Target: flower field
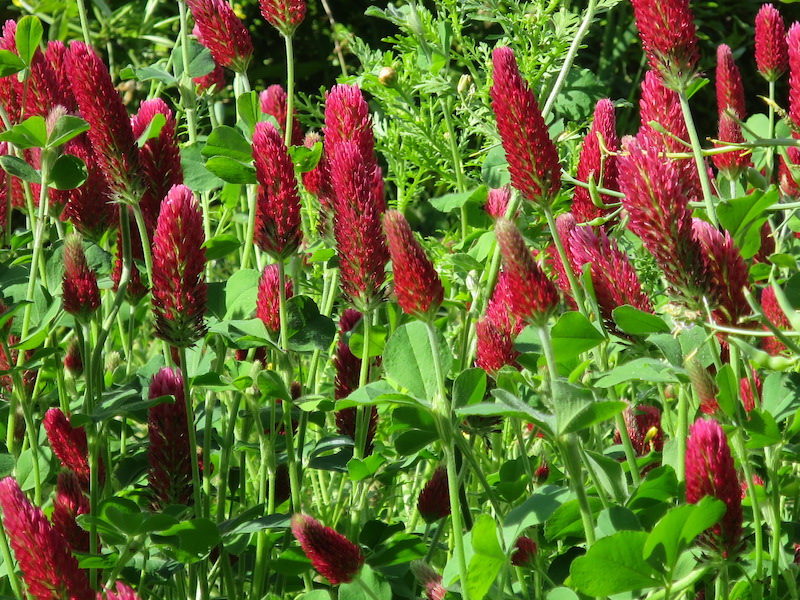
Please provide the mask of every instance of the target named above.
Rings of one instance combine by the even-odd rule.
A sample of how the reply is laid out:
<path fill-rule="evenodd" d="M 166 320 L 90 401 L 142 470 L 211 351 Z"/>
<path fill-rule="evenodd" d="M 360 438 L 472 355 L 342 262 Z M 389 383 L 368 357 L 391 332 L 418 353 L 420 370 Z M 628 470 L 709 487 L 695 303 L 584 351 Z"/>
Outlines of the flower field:
<path fill-rule="evenodd" d="M 431 1 L 369 6 L 365 16 L 392 33 L 372 42 L 335 20 L 345 8 L 296 0 L 211 0 L 15 3 L 0 35 L 0 594 L 13 599 L 128 600 L 652 599 L 799 599 L 800 558 L 800 20 L 794 5 L 755 5 L 750 20 L 709 3 L 674 0 Z M 308 30 L 339 75 L 322 82 L 308 57 Z M 283 53 L 264 58 L 266 41 Z"/>

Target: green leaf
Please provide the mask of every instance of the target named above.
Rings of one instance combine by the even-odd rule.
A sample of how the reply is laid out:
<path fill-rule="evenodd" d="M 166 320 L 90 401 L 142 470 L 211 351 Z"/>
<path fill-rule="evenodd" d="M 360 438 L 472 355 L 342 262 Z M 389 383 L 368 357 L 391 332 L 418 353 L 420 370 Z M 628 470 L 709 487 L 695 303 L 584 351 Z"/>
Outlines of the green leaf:
<path fill-rule="evenodd" d="M 161 113 L 156 113 L 150 121 L 145 129 L 137 140 L 137 147 L 141 148 L 151 139 L 156 138 L 160 135 L 161 131 L 166 123 L 166 116 Z"/>
<path fill-rule="evenodd" d="M 41 178 L 39 172 L 34 169 L 25 161 L 14 156 L 6 155 L 0 156 L 0 165 L 5 171 L 11 175 L 32 183 L 41 184 Z"/>
<path fill-rule="evenodd" d="M 372 570 L 368 565 L 364 565 L 359 574 L 360 583 L 356 582 L 343 584 L 338 587 L 338 600 L 392 600 L 392 592 L 390 584 L 386 581 L 382 575 Z M 369 589 L 371 593 L 368 593 L 363 589 L 362 585 Z"/>
<path fill-rule="evenodd" d="M 768 207 L 778 202 L 780 198 L 779 190 L 773 186 L 765 192 L 757 189 L 747 196 L 722 201 L 717 204 L 716 211 L 720 223 L 730 232 L 744 259 L 749 259 L 757 253 L 761 244 L 761 228 L 769 217 Z"/>
<path fill-rule="evenodd" d="M 204 76 L 212 72 L 216 65 L 209 50 L 198 42 L 189 38 L 188 50 L 189 60 L 188 74 L 190 78 L 195 78 Z M 180 78 L 183 73 L 183 65 L 182 50 L 179 43 L 172 50 L 172 62 L 176 79 Z"/>
<path fill-rule="evenodd" d="M 624 503 L 628 496 L 626 478 L 621 465 L 618 461 L 598 453 L 586 451 L 586 458 L 593 468 L 598 480 L 598 484 L 602 487 L 605 492 L 621 505 Z"/>
<path fill-rule="evenodd" d="M 0 141 L 6 141 L 11 143 L 21 149 L 26 149 L 34 147 L 44 147 L 47 142 L 47 133 L 45 119 L 39 115 L 35 115 L 14 126 L 11 130 L 3 132 L 0 136 Z"/>
<path fill-rule="evenodd" d="M 370 330 L 370 337 L 368 351 L 370 357 L 382 356 L 385 346 L 388 332 L 385 327 L 373 325 Z M 344 335 L 344 340 L 348 345 L 356 358 L 362 359 L 364 347 L 363 326 L 363 319 L 361 319 L 351 331 Z"/>
<path fill-rule="evenodd" d="M 468 202 L 484 203 L 488 194 L 488 189 L 484 184 L 478 187 L 461 193 L 452 193 L 436 198 L 430 200 L 431 205 L 440 212 L 447 213 L 456 208 L 460 208 Z"/>
<path fill-rule="evenodd" d="M 253 166 L 239 162 L 226 156 L 215 156 L 208 160 L 205 164 L 206 169 L 224 181 L 237 184 L 257 184 L 255 168 Z"/>
<path fill-rule="evenodd" d="M 17 73 L 26 68 L 26 63 L 14 52 L 7 50 L 0 50 L 0 78 L 6 77 Z"/>
<path fill-rule="evenodd" d="M 239 249 L 242 243 L 237 236 L 229 234 L 221 234 L 208 239 L 203 245 L 206 251 L 206 261 L 218 260 L 225 257 Z"/>
<path fill-rule="evenodd" d="M 483 369 L 475 368 L 471 368 L 463 371 L 457 376 L 453 386 L 453 407 L 458 408 L 478 404 L 484 399 L 487 387 L 487 377 L 486 373 Z"/>
<path fill-rule="evenodd" d="M 500 188 L 510 182 L 510 175 L 508 169 L 508 162 L 506 156 L 505 151 L 501 145 L 495 145 L 487 154 L 483 164 L 481 173 L 483 182 L 490 188 Z"/>
<path fill-rule="evenodd" d="M 260 120 L 261 111 L 260 110 L 260 101 L 258 95 L 255 91 L 252 91 L 243 93 L 238 96 L 236 101 L 237 111 L 240 120 L 252 135 L 255 128 L 255 124 Z M 252 159 L 252 151 L 251 156 Z"/>
<path fill-rule="evenodd" d="M 630 381 L 642 381 L 650 383 L 675 383 L 679 381 L 669 365 L 656 359 L 648 358 L 639 358 L 614 368 L 594 383 L 597 387 L 606 388 Z"/>
<path fill-rule="evenodd" d="M 644 335 L 654 333 L 666 333 L 670 332 L 670 327 L 658 316 L 638 309 L 629 305 L 623 305 L 613 310 L 612 314 L 614 322 L 616 323 L 620 330 L 631 335 Z"/>
<path fill-rule="evenodd" d="M 362 460 L 353 457 L 347 464 L 349 474 L 352 481 L 359 481 L 373 476 L 386 461 L 385 457 L 378 453 L 374 453 Z"/>
<path fill-rule="evenodd" d="M 261 275 L 256 269 L 238 269 L 228 280 L 225 287 L 226 311 L 225 319 L 236 318 L 248 318 L 254 314 L 256 306 L 259 280 Z"/>
<path fill-rule="evenodd" d="M 556 540 L 565 539 L 571 537 L 584 537 L 584 531 L 579 503 L 575 498 L 566 502 L 557 509 L 545 523 L 545 537 L 549 540 Z M 597 515 L 603 508 L 602 502 L 597 497 L 589 497 L 589 506 L 593 515 Z"/>
<path fill-rule="evenodd" d="M 15 38 L 17 50 L 21 59 L 28 65 L 30 65 L 36 52 L 39 48 L 43 34 L 43 27 L 41 22 L 38 17 L 28 15 L 20 19 L 17 24 Z"/>
<path fill-rule="evenodd" d="M 74 189 L 82 185 L 87 180 L 87 170 L 84 161 L 78 157 L 70 154 L 62 154 L 55 162 L 50 173 L 50 182 L 51 186 L 59 190 L 65 190 Z"/>
<path fill-rule="evenodd" d="M 293 146 L 289 147 L 288 151 L 295 169 L 298 173 L 306 173 L 313 170 L 317 166 L 322 155 L 323 147 L 322 142 L 316 142 L 312 148 L 308 148 L 304 146 Z"/>
<path fill-rule="evenodd" d="M 748 419 L 742 423 L 742 427 L 748 432 L 750 438 L 745 446 L 749 449 L 758 449 L 768 447 L 778 443 L 782 440 L 781 432 L 777 423 L 770 413 L 758 409 L 754 409 L 748 413 Z"/>
<path fill-rule="evenodd" d="M 545 523 L 556 510 L 566 501 L 570 494 L 569 489 L 550 485 L 541 488 L 523 503 L 508 512 L 503 524 L 503 537 L 507 547 L 513 543 L 526 528 Z"/>
<path fill-rule="evenodd" d="M 635 531 L 623 531 L 598 540 L 584 556 L 576 558 L 572 563 L 570 570 L 572 584 L 578 591 L 588 595 L 605 597 L 609 595 L 661 586 L 662 582 L 658 572 L 651 567 L 643 558 L 643 549 L 648 537 L 648 533 Z"/>
<path fill-rule="evenodd" d="M 202 149 L 201 154 L 208 157 L 219 156 L 225 156 L 239 162 L 246 163 L 250 163 L 253 159 L 253 151 L 251 146 L 241 133 L 240 131 L 228 126 L 217 126 L 208 137 L 206 144 Z"/>
<path fill-rule="evenodd" d="M 476 520 L 472 530 L 472 545 L 474 553 L 469 562 L 467 573 L 467 581 L 462 583 L 466 588 L 471 599 L 482 600 L 486 595 L 507 560 L 497 538 L 496 524 L 493 517 L 487 514 L 481 514 Z"/>
<path fill-rule="evenodd" d="M 165 70 L 152 66 L 148 66 L 135 69 L 135 78 L 143 82 L 153 80 L 159 81 L 167 86 L 175 85 L 178 81 L 177 79 Z"/>
<path fill-rule="evenodd" d="M 84 119 L 70 115 L 62 115 L 55 124 L 47 142 L 47 146 L 53 148 L 62 145 L 80 134 L 89 130 L 90 126 Z"/>
<path fill-rule="evenodd" d="M 596 102 L 606 94 L 604 84 L 592 70 L 585 69 L 571 69 L 568 73 L 564 87 L 557 97 L 553 107 L 555 112 L 567 117 L 571 121 L 583 122 L 589 117 Z"/>
<path fill-rule="evenodd" d="M 605 339 L 603 335 L 585 316 L 578 312 L 573 311 L 564 313 L 558 320 L 551 330 L 552 343 L 555 356 L 558 362 L 566 362 L 597 346 Z"/>
<path fill-rule="evenodd" d="M 208 519 L 194 519 L 189 521 L 182 522 L 160 532 L 158 536 L 152 535 L 153 541 L 167 546 L 167 553 L 173 555 L 175 559 L 184 564 L 190 564 L 204 559 L 220 541 L 220 535 L 216 525 Z"/>
<path fill-rule="evenodd" d="M 433 353 L 425 324 L 419 321 L 414 321 L 399 327 L 387 342 L 383 358 L 383 366 L 389 377 L 420 399 L 430 400 L 438 395 L 439 389 L 433 362 Z M 452 365 L 453 359 L 450 350 L 441 333 L 437 331 L 436 338 L 443 377 L 446 377 Z"/>
<path fill-rule="evenodd" d="M 287 303 L 288 325 L 288 344 L 290 349 L 300 352 L 309 352 L 317 349 L 325 352 L 330 347 L 336 332 L 336 326 L 330 318 L 321 314 L 315 302 L 308 296 L 298 295 L 289 299 Z"/>
<path fill-rule="evenodd" d="M 739 392 L 739 383 L 730 364 L 724 364 L 716 374 L 716 383 L 718 388 L 717 401 L 723 413 L 729 417 L 733 418 L 736 414 L 735 402 L 738 402 Z"/>
<path fill-rule="evenodd" d="M 206 192 L 221 187 L 224 183 L 221 179 L 209 171 L 206 167 L 201 154 L 201 150 L 198 143 L 181 149 L 181 165 L 184 175 L 184 184 L 193 191 L 198 192 Z"/>
<path fill-rule="evenodd" d="M 19 458 L 17 459 L 15 476 L 22 490 L 25 491 L 33 489 L 36 483 L 36 478 L 34 474 L 34 456 L 32 450 L 29 448 L 20 453 Z M 40 445 L 38 449 L 38 459 L 39 477 L 42 482 L 46 480 L 50 473 L 53 455 L 51 450 L 45 446 Z"/>
<path fill-rule="evenodd" d="M 589 390 L 572 385 L 561 379 L 555 379 L 553 383 L 553 402 L 557 425 L 557 435 L 577 432 L 609 419 L 626 408 L 626 403 L 619 401 L 595 401 Z"/>

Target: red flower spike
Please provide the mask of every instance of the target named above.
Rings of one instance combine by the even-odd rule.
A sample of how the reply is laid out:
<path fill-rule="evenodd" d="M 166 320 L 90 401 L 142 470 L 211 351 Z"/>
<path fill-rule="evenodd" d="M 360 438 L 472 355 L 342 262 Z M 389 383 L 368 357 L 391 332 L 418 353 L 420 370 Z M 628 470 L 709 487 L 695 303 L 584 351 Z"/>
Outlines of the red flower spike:
<path fill-rule="evenodd" d="M 693 234 L 689 199 L 693 198 L 691 186 L 681 175 L 681 171 L 675 163 L 662 155 L 660 149 L 646 138 L 630 140 L 624 145 L 629 155 L 621 157 L 619 163 L 620 187 L 625 195 L 621 202 L 629 215 L 628 228 L 642 239 L 645 246 L 653 255 L 672 287 L 687 298 L 696 300 L 704 295 L 711 287 L 711 278 L 702 260 L 702 249 Z"/>
<path fill-rule="evenodd" d="M 492 52 L 494 82 L 491 90 L 492 106 L 496 116 L 498 129 L 509 164 L 512 185 L 529 201 L 544 206 L 551 205 L 561 186 L 561 175 L 557 148 L 551 140 L 534 94 L 520 74 L 513 51 L 507 47 L 499 47 Z"/>
<path fill-rule="evenodd" d="M 348 407 L 336 411 L 335 416 L 336 429 L 339 434 L 348 437 L 355 442 L 356 438 L 357 412 L 356 407 Z M 374 439 L 377 431 L 378 419 L 378 412 L 376 406 L 371 406 L 369 414 L 369 419 L 365 441 L 365 456 L 370 455 L 374 449 Z"/>
<path fill-rule="evenodd" d="M 114 86 L 107 68 L 92 47 L 74 40 L 70 45 L 67 63 L 68 76 L 82 116 L 90 125 L 88 136 L 111 189 L 129 201 L 135 200 L 140 188 L 137 174 L 141 172 L 135 138 L 126 109 L 119 94 Z"/>
<path fill-rule="evenodd" d="M 65 540 L 50 524 L 40 509 L 31 505 L 14 479 L 10 477 L 0 481 L 0 505 L 3 515 L 3 525 L 11 547 L 18 563 L 29 596 L 35 600 L 52 600 L 56 598 L 68 598 L 72 600 L 95 600 L 95 593 L 91 588 L 85 572 L 80 569 Z"/>
<path fill-rule="evenodd" d="M 742 121 L 746 119 L 744 92 L 740 73 L 735 63 L 729 46 L 722 44 L 717 50 L 716 90 L 719 119 L 719 139 L 725 142 L 740 143 L 745 141 L 740 126 L 735 119 Z M 713 156 L 714 163 L 725 175 L 730 180 L 736 180 L 750 163 L 750 155 L 744 149 Z"/>
<path fill-rule="evenodd" d="M 747 150 L 741 149 L 714 155 L 713 160 L 714 164 L 723 174 L 729 181 L 736 181 L 751 163 L 751 155 Z M 718 147 L 733 143 L 734 144 L 745 142 L 741 127 L 730 115 L 724 113 L 719 116 L 719 127 L 718 136 L 721 142 L 714 145 Z"/>
<path fill-rule="evenodd" d="M 63 363 L 65 368 L 73 378 L 79 377 L 83 371 L 83 364 L 80 349 L 77 340 L 73 340 L 70 344 L 64 357 Z"/>
<path fill-rule="evenodd" d="M 79 234 L 71 234 L 66 239 L 64 247 L 63 304 L 65 311 L 74 316 L 81 322 L 87 322 L 100 306 L 100 297 L 96 273 L 89 267 L 83 250 L 82 239 Z"/>
<path fill-rule="evenodd" d="M 106 596 L 107 600 L 140 600 L 139 597 L 133 589 L 127 585 L 121 582 L 116 582 L 116 593 L 108 590 Z M 97 600 L 102 600 L 102 595 L 98 593 Z"/>
<path fill-rule="evenodd" d="M 416 560 L 411 562 L 411 569 L 416 579 L 425 589 L 425 600 L 444 600 L 447 591 L 443 584 L 443 577 L 421 560 Z"/>
<path fill-rule="evenodd" d="M 112 203 L 112 191 L 107 181 L 102 167 L 88 139 L 84 134 L 69 141 L 64 147 L 64 152 L 76 156 L 84 161 L 87 171 L 87 178 L 84 184 L 77 188 L 60 192 L 65 198 L 66 205 L 61 216 L 61 220 L 69 220 L 82 235 L 98 240 L 107 230 L 117 227 L 118 213 L 118 206 Z M 51 194 L 57 191 L 51 189 Z"/>
<path fill-rule="evenodd" d="M 176 347 L 189 347 L 206 333 L 204 317 L 206 308 L 207 286 L 204 278 L 205 256 L 202 216 L 197 201 L 190 190 L 181 184 L 171 189 L 162 205 L 153 242 L 153 308 L 156 319 L 155 326 L 157 336 Z"/>
<path fill-rule="evenodd" d="M 490 189 L 488 193 L 485 208 L 486 212 L 494 219 L 504 217 L 511 199 L 511 189 L 507 186 L 502 187 L 502 188 Z"/>
<path fill-rule="evenodd" d="M 307 9 L 307 5 L 305 0 L 259 0 L 261 12 L 265 19 L 279 31 L 283 35 L 287 37 L 291 37 L 298 26 L 301 24 L 305 17 Z"/>
<path fill-rule="evenodd" d="M 763 312 L 767 319 L 780 329 L 790 329 L 791 325 L 788 318 L 778 303 L 774 289 L 770 286 L 763 289 L 761 296 L 761 303 Z M 770 336 L 761 338 L 761 348 L 773 356 L 779 355 L 786 350 L 786 346 L 774 336 Z M 769 330 L 765 325 L 764 330 Z"/>
<path fill-rule="evenodd" d="M 539 325 L 546 321 L 558 305 L 558 293 L 554 285 L 546 276 L 536 263 L 521 234 L 513 223 L 504 218 L 497 220 L 495 228 L 496 237 L 502 254 L 504 270 L 507 274 L 509 287 L 508 302 L 512 312 L 518 319 Z"/>
<path fill-rule="evenodd" d="M 209 49 L 216 63 L 239 73 L 245 73 L 254 50 L 250 34 L 242 22 L 235 14 L 229 4 L 224 0 L 186 0 L 202 37 L 201 43 Z"/>
<path fill-rule="evenodd" d="M 163 100 L 157 98 L 142 103 L 137 114 L 131 120 L 134 136 L 138 139 L 147 129 L 154 118 L 159 114 L 164 116 L 165 122 L 158 135 L 146 141 L 139 151 L 147 191 L 140 203 L 144 218 L 151 235 L 155 228 L 161 203 L 172 186 L 183 183 L 183 174 L 177 136 L 177 125 L 173 113 Z"/>
<path fill-rule="evenodd" d="M 425 484 L 418 497 L 417 508 L 421 516 L 426 523 L 432 524 L 450 515 L 451 509 L 448 488 L 447 470 L 440 465 L 434 472 L 429 481 Z"/>
<path fill-rule="evenodd" d="M 537 545 L 531 538 L 524 536 L 520 536 L 515 543 L 515 549 L 511 556 L 511 565 L 519 567 L 532 567 L 534 563 L 537 550 Z"/>
<path fill-rule="evenodd" d="M 671 90 L 685 90 L 696 75 L 699 58 L 698 39 L 689 0 L 632 0 L 635 19 L 650 68 L 658 72 L 665 83 Z"/>
<path fill-rule="evenodd" d="M 546 482 L 549 477 L 550 473 L 549 463 L 542 461 L 540 465 L 537 468 L 534 474 L 534 479 L 538 484 L 542 484 Z"/>
<path fill-rule="evenodd" d="M 265 267 L 259 281 L 257 301 L 256 315 L 264 324 L 268 331 L 274 334 L 280 331 L 279 296 L 279 276 L 277 264 L 270 264 Z M 285 294 L 287 300 L 293 296 L 293 285 L 291 280 L 287 277 L 285 281 Z"/>
<path fill-rule="evenodd" d="M 524 322 L 515 318 L 511 313 L 508 301 L 509 290 L 508 277 L 505 271 L 500 271 L 492 296 L 488 304 L 484 318 L 478 321 L 476 328 L 477 339 L 476 366 L 483 369 L 488 373 L 494 375 L 505 365 L 509 365 L 519 368 L 517 361 L 520 353 L 514 348 L 514 341 L 516 337 L 524 328 Z"/>
<path fill-rule="evenodd" d="M 403 311 L 424 320 L 433 316 L 443 301 L 444 289 L 436 269 L 415 237 L 405 217 L 400 212 L 392 210 L 386 213 L 383 220 L 389 252 L 392 260 L 394 277 L 394 287 L 398 302 Z"/>
<path fill-rule="evenodd" d="M 55 96 L 52 100 L 52 105 L 61 105 L 65 107 L 68 112 L 77 112 L 78 106 L 71 87 L 67 72 L 67 63 L 69 51 L 62 41 L 56 40 L 48 41 L 44 54 L 45 60 L 49 63 L 56 80 Z"/>
<path fill-rule="evenodd" d="M 389 252 L 385 242 L 381 220 L 385 205 L 382 199 L 376 196 L 374 177 L 376 170 L 368 164 L 356 142 L 345 141 L 337 145 L 335 153 L 331 156 L 330 165 L 334 195 L 334 216 L 333 231 L 340 260 L 341 283 L 343 294 L 360 312 L 367 312 L 380 303 L 384 297 L 385 266 L 389 259 Z"/>
<path fill-rule="evenodd" d="M 286 124 L 287 100 L 287 94 L 283 87 L 279 84 L 275 84 L 270 86 L 259 94 L 261 110 L 264 114 L 274 117 L 277 122 L 282 135 Z M 297 118 L 297 112 L 294 108 L 293 113 L 291 145 L 302 145 L 304 140 L 302 130 Z M 261 1 L 263 6 L 264 0 Z"/>
<path fill-rule="evenodd" d="M 324 135 L 326 152 L 329 161 L 333 161 L 337 148 L 344 142 L 354 142 L 359 154 L 369 163 L 369 167 L 377 167 L 374 148 L 375 144 L 369 108 L 359 87 L 355 85 L 338 84 L 331 89 L 326 98 Z M 372 170 L 368 167 L 367 172 L 372 176 Z"/>
<path fill-rule="evenodd" d="M 281 137 L 275 126 L 268 122 L 258 122 L 253 137 L 253 152 L 257 178 L 259 183 L 257 205 L 255 241 L 263 251 L 280 260 L 292 255 L 297 249 L 302 239 L 300 201 L 294 167 Z"/>
<path fill-rule="evenodd" d="M 755 55 L 757 68 L 760 74 L 769 81 L 775 81 L 786 71 L 788 64 L 786 33 L 784 21 L 779 11 L 771 4 L 765 4 L 760 9 L 755 20 Z"/>
<path fill-rule="evenodd" d="M 791 26 L 787 35 L 789 69 L 790 73 L 789 78 L 789 116 L 795 127 L 800 127 L 800 22 L 796 22 Z M 789 156 L 795 164 L 798 162 L 795 149 L 795 156 Z M 795 133 L 793 137 L 799 137 Z"/>
<path fill-rule="evenodd" d="M 690 429 L 686 447 L 685 467 L 686 477 L 686 501 L 696 505 L 704 496 L 712 496 L 724 502 L 726 506 L 726 511 L 721 520 L 704 534 L 707 543 L 727 558 L 738 550 L 742 531 L 742 514 L 740 485 L 726 436 L 717 421 L 698 419 Z"/>
<path fill-rule="evenodd" d="M 53 504 L 52 523 L 54 528 L 65 540 L 71 551 L 87 553 L 90 551 L 90 539 L 89 532 L 81 528 L 76 521 L 77 515 L 89 514 L 90 510 L 89 498 L 84 494 L 78 477 L 73 471 L 64 471 L 58 474 L 56 494 Z"/>
<path fill-rule="evenodd" d="M 174 401 L 169 401 L 150 407 L 148 417 L 148 430 L 150 444 L 148 450 L 148 483 L 152 494 L 151 503 L 153 510 L 161 510 L 171 504 L 191 505 L 193 501 L 192 470 L 192 461 L 183 379 L 180 371 L 164 367 L 154 376 L 149 386 L 149 399 L 153 399 L 168 395 L 174 396 Z"/>
<path fill-rule="evenodd" d="M 663 449 L 664 440 L 661 425 L 661 412 L 656 406 L 640 405 L 635 407 L 628 407 L 623 413 L 624 419 L 628 433 L 637 456 L 646 456 L 651 450 L 659 452 Z M 614 444 L 621 444 L 621 432 L 616 429 L 614 437 Z"/>
<path fill-rule="evenodd" d="M 51 408 L 46 412 L 43 422 L 51 447 L 63 466 L 72 471 L 78 476 L 84 489 L 88 489 L 90 478 L 90 470 L 88 458 L 88 447 L 86 431 L 83 427 L 73 427 L 62 411 L 57 408 Z M 100 481 L 104 481 L 104 473 L 101 463 L 100 474 Z"/>
<path fill-rule="evenodd" d="M 324 526 L 312 517 L 296 513 L 292 519 L 291 526 L 293 534 L 317 571 L 329 580 L 332 585 L 351 582 L 358 574 L 366 560 L 359 547 L 331 528 Z"/>
<path fill-rule="evenodd" d="M 601 137 L 606 149 L 615 152 L 619 150 L 619 139 L 616 132 L 616 121 L 613 103 L 607 99 L 602 99 L 596 104 L 593 123 L 590 130 L 584 139 L 578 165 L 576 177 L 579 181 L 588 182 L 591 175 L 597 185 L 612 190 L 618 190 L 617 157 L 613 155 L 602 155 L 600 141 Z M 610 210 L 605 210 L 594 205 L 587 188 L 576 186 L 571 211 L 578 222 L 583 223 L 608 214 Z M 616 199 L 606 195 L 600 195 L 601 201 L 605 204 L 615 203 Z"/>
<path fill-rule="evenodd" d="M 763 383 L 758 374 L 754 372 L 752 381 L 747 377 L 741 378 L 739 388 L 741 401 L 746 412 L 748 413 L 755 409 L 756 405 L 760 407 L 763 389 Z M 753 382 L 755 385 L 755 391 L 753 388 Z"/>

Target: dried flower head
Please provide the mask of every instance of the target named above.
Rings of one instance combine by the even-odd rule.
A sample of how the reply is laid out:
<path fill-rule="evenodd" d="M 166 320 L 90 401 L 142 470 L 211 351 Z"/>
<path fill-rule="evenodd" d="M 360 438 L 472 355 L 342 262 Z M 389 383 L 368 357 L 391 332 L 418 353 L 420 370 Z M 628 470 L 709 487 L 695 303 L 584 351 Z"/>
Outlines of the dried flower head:
<path fill-rule="evenodd" d="M 95 600 L 95 593 L 91 588 L 85 572 L 80 569 L 65 540 L 50 524 L 40 509 L 30 504 L 15 479 L 8 477 L 0 481 L 0 505 L 3 515 L 3 526 L 25 582 L 28 596 L 36 600 L 52 600 L 56 598 L 68 598 L 72 600 Z"/>
<path fill-rule="evenodd" d="M 89 499 L 83 491 L 80 480 L 73 471 L 62 471 L 57 478 L 56 494 L 53 504 L 52 523 L 55 530 L 63 537 L 72 552 L 88 553 L 90 549 L 90 533 L 79 526 L 76 519 L 77 515 L 89 514 L 90 510 Z"/>
<path fill-rule="evenodd" d="M 400 306 L 406 313 L 422 319 L 430 319 L 443 302 L 444 290 L 440 278 L 433 264 L 416 238 L 403 214 L 395 210 L 385 213 L 383 224 L 393 265 L 394 281 L 394 289 Z"/>
<path fill-rule="evenodd" d="M 71 234 L 65 239 L 64 250 L 63 301 L 64 310 L 82 322 L 87 322 L 100 306 L 100 297 L 96 273 L 89 268 L 83 248 L 82 239 L 79 234 Z"/>
<path fill-rule="evenodd" d="M 492 106 L 496 116 L 498 129 L 508 161 L 512 184 L 528 201 L 545 206 L 551 205 L 561 186 L 561 177 L 558 152 L 550 137 L 534 94 L 520 74 L 513 51 L 507 47 L 498 47 L 492 53 L 494 82 L 491 90 Z"/>
<path fill-rule="evenodd" d="M 497 220 L 495 228 L 498 244 L 502 253 L 504 270 L 507 274 L 509 287 L 508 302 L 512 312 L 518 319 L 536 324 L 544 323 L 549 317 L 558 305 L 558 294 L 556 288 L 536 263 L 521 234 L 514 224 L 503 217 Z"/>
<path fill-rule="evenodd" d="M 216 63 L 240 73 L 245 73 L 254 50 L 250 34 L 242 22 L 235 14 L 229 4 L 224 0 L 186 0 L 202 37 L 202 42 L 210 51 Z"/>
<path fill-rule="evenodd" d="M 537 550 L 537 545 L 532 539 L 526 536 L 520 536 L 515 543 L 515 549 L 511 556 L 511 565 L 519 567 L 532 567 L 534 563 Z"/>
<path fill-rule="evenodd" d="M 279 84 L 275 84 L 270 86 L 259 94 L 261 110 L 264 114 L 274 117 L 280 127 L 280 131 L 283 132 L 286 125 L 287 115 L 287 94 L 283 87 Z M 293 111 L 291 145 L 302 145 L 304 139 L 300 124 L 296 117 L 297 113 L 296 107 Z"/>
<path fill-rule="evenodd" d="M 291 37 L 298 26 L 301 24 L 305 17 L 307 8 L 306 0 L 259 0 L 261 12 L 265 19 L 279 31 L 283 35 L 287 37 Z"/>
<path fill-rule="evenodd" d="M 292 255 L 297 249 L 302 239 L 300 201 L 294 167 L 291 159 L 279 133 L 271 122 L 258 122 L 253 137 L 253 153 L 258 183 L 258 190 L 255 241 L 263 251 L 280 260 Z"/>
<path fill-rule="evenodd" d="M 307 515 L 297 514 L 292 519 L 291 527 L 294 535 L 317 571 L 329 580 L 332 585 L 351 582 L 357 575 L 361 569 L 365 560 L 360 548 L 332 529 L 324 526 L 315 519 Z"/>
<path fill-rule="evenodd" d="M 685 90 L 696 75 L 699 58 L 698 39 L 689 0 L 632 0 L 634 15 L 650 68 L 658 72 L 666 86 L 677 91 Z"/>
<path fill-rule="evenodd" d="M 755 55 L 757 68 L 760 74 L 769 81 L 775 81 L 786 71 L 788 64 L 786 33 L 784 21 L 779 11 L 770 3 L 762 6 L 755 19 Z"/>
<path fill-rule="evenodd" d="M 686 477 L 686 501 L 696 505 L 704 496 L 711 496 L 723 501 L 726 506 L 726 512 L 717 524 L 707 530 L 704 535 L 707 543 L 725 558 L 738 550 L 742 531 L 742 515 L 740 485 L 726 436 L 718 422 L 714 420 L 698 419 L 690 429 L 686 447 L 685 467 Z"/>
<path fill-rule="evenodd" d="M 613 103 L 608 99 L 602 99 L 596 104 L 592 126 L 584 140 L 579 160 L 576 177 L 579 181 L 588 182 L 591 177 L 598 186 L 618 191 L 617 156 L 603 151 L 600 140 L 607 151 L 615 152 L 619 150 L 619 139 L 616 132 L 616 121 Z M 576 185 L 571 210 L 578 222 L 583 223 L 608 214 L 609 210 L 600 208 L 593 203 L 588 189 Z M 616 199 L 604 194 L 599 199 L 605 204 L 615 203 Z"/>
<path fill-rule="evenodd" d="M 434 523 L 450 515 L 451 511 L 450 500 L 448 490 L 448 484 L 447 471 L 442 465 L 436 468 L 430 479 L 425 485 L 418 496 L 417 508 L 421 516 L 426 523 Z"/>
<path fill-rule="evenodd" d="M 192 460 L 186 402 L 182 375 L 179 370 L 164 367 L 151 380 L 148 398 L 153 399 L 169 395 L 174 396 L 174 401 L 167 401 L 150 407 L 148 417 L 148 431 L 150 444 L 148 450 L 148 482 L 151 493 L 151 504 L 154 510 L 160 510 L 171 504 L 191 505 L 193 501 L 192 472 Z"/>
<path fill-rule="evenodd" d="M 206 333 L 204 318 L 206 308 L 207 286 L 204 278 L 205 256 L 202 216 L 196 199 L 188 188 L 178 184 L 170 190 L 161 208 L 153 244 L 153 308 L 156 318 L 156 332 L 159 337 L 176 347 L 189 347 Z"/>

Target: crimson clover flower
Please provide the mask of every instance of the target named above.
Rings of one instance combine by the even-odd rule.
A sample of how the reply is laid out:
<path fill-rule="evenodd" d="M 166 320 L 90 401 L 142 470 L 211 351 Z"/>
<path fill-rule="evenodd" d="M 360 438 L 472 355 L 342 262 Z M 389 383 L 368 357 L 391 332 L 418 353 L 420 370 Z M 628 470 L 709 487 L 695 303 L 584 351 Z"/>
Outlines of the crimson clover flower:
<path fill-rule="evenodd" d="M 359 547 L 351 542 L 345 537 L 331 528 L 323 526 L 320 522 L 309 516 L 301 514 L 297 514 L 292 518 L 291 525 L 292 532 L 315 569 L 330 581 L 332 585 L 351 582 L 358 574 L 365 562 L 365 558 Z"/>
<path fill-rule="evenodd" d="M 436 468 L 430 479 L 425 485 L 418 496 L 417 508 L 424 521 L 430 524 L 440 520 L 451 514 L 451 510 L 448 486 L 447 472 L 444 467 L 440 466 Z"/>
<path fill-rule="evenodd" d="M 780 13 L 770 2 L 762 6 L 755 19 L 755 56 L 757 68 L 760 74 L 769 81 L 775 81 L 786 71 L 788 64 L 786 33 L 784 21 Z"/>
<path fill-rule="evenodd" d="M 250 34 L 245 26 L 225 0 L 187 0 L 187 4 L 191 12 L 202 39 L 201 43 L 209 49 L 215 62 L 219 65 L 240 73 L 245 73 L 254 50 Z"/>

